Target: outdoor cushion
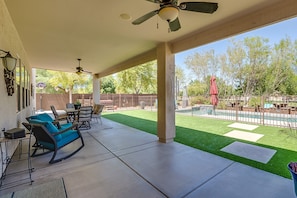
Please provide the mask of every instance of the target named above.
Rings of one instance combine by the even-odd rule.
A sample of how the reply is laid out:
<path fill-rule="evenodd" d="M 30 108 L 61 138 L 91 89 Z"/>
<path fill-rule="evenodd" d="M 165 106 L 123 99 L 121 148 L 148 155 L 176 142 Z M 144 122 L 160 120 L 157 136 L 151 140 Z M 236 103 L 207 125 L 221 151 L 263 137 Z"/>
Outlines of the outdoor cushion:
<path fill-rule="evenodd" d="M 77 139 L 79 136 L 76 130 L 70 130 L 62 134 L 65 135 L 60 139 L 62 140 L 57 141 L 57 145 L 59 149 L 60 148 L 72 141 Z"/>
<path fill-rule="evenodd" d="M 35 124 L 39 124 L 44 125 L 48 122 L 47 121 L 43 121 L 38 119 L 31 119 L 30 118 L 29 123 Z"/>
<path fill-rule="evenodd" d="M 93 114 L 98 114 L 99 110 L 100 110 L 100 106 L 96 104 L 93 106 Z"/>
<path fill-rule="evenodd" d="M 26 119 L 31 121 L 28 123 L 22 123 L 28 130 L 32 131 L 32 133 L 36 139 L 36 141 L 33 146 L 34 150 L 31 156 L 33 157 L 43 155 L 53 151 L 52 157 L 49 162 L 50 164 L 55 163 L 68 158 L 72 156 L 76 153 L 82 148 L 84 147 L 84 143 L 83 138 L 78 128 L 78 124 L 74 124 L 70 126 L 71 127 L 63 130 L 63 131 L 58 129 L 52 122 L 48 121 L 43 121 L 36 119 Z M 72 152 L 66 154 L 62 154 L 59 158 L 56 158 L 58 150 L 78 139 L 82 140 L 81 141 L 81 146 L 77 148 Z M 54 136 L 50 133 L 56 133 L 60 132 L 58 135 Z M 44 151 L 41 153 L 38 151 Z M 45 151 L 45 149 L 48 150 L 49 151 Z"/>
<path fill-rule="evenodd" d="M 60 130 L 59 128 L 60 131 L 70 127 L 72 126 L 72 123 L 67 123 L 63 124 L 60 124 Z"/>
<path fill-rule="evenodd" d="M 48 132 L 53 133 L 51 134 L 56 133 L 60 131 L 51 121 L 44 121 L 36 119 L 31 119 L 30 118 L 29 123 L 35 124 L 39 124 L 43 125 L 47 128 Z M 57 135 L 53 137 L 58 141 L 62 138 L 61 134 Z M 61 130 L 63 130 L 62 128 Z"/>
<path fill-rule="evenodd" d="M 59 131 L 59 129 L 51 122 L 47 122 L 46 127 L 47 128 L 49 132 L 54 133 L 60 132 Z"/>
<path fill-rule="evenodd" d="M 54 120 L 50 115 L 46 113 L 41 113 L 43 114 L 38 114 L 30 116 L 29 118 L 31 119 L 35 119 L 43 121 L 47 121 L 54 122 Z M 65 123 L 63 124 L 59 123 L 58 126 L 60 130 L 63 130 L 72 126 L 72 123 Z"/>
<path fill-rule="evenodd" d="M 52 117 L 48 114 L 46 113 L 41 113 L 43 114 L 38 114 L 30 116 L 31 119 L 36 119 L 44 121 L 52 121 L 50 122 L 54 121 Z"/>
<path fill-rule="evenodd" d="M 57 140 L 57 147 L 60 148 L 64 146 L 70 142 L 74 141 L 75 140 L 79 137 L 79 135 L 76 130 L 70 130 L 68 131 L 64 133 L 63 132 L 63 137 L 59 140 Z M 50 149 L 54 149 L 54 145 L 50 143 L 41 141 L 38 143 L 40 143 L 46 147 L 46 148 Z"/>

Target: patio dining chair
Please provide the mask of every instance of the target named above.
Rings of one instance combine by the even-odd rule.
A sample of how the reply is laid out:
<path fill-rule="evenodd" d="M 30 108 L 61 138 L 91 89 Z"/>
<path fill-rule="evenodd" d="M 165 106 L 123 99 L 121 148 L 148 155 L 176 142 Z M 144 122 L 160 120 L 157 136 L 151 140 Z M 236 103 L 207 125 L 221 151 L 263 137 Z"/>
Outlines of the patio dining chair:
<path fill-rule="evenodd" d="M 70 157 L 77 153 L 81 149 L 84 147 L 84 141 L 82 136 L 78 128 L 77 124 L 72 125 L 68 128 L 60 130 L 51 123 L 53 122 L 46 122 L 35 119 L 30 121 L 30 123 L 22 123 L 32 134 L 35 138 L 35 143 L 33 144 L 34 150 L 31 156 L 35 157 L 39 156 L 53 152 L 53 154 L 49 162 L 51 164 L 61 161 Z M 81 145 L 70 153 L 61 157 L 56 159 L 57 154 L 60 149 L 78 139 L 82 140 L 81 141 Z M 42 153 L 37 151 L 42 150 Z"/>
<path fill-rule="evenodd" d="M 69 108 L 75 108 L 74 104 L 72 103 L 67 103 L 66 106 L 67 110 Z"/>
<path fill-rule="evenodd" d="M 58 114 L 58 113 L 53 105 L 50 106 L 50 107 L 54 116 L 56 121 L 67 121 L 68 124 L 70 121 L 69 117 L 66 113 L 64 114 Z"/>
<path fill-rule="evenodd" d="M 92 117 L 93 107 L 91 106 L 84 106 L 82 107 L 81 107 L 78 113 L 78 118 L 79 128 L 86 129 L 90 129 L 91 127 L 90 123 L 92 119 Z"/>
<path fill-rule="evenodd" d="M 96 120 L 98 124 L 98 119 L 100 119 L 100 122 L 102 126 L 102 122 L 101 115 L 104 108 L 104 105 L 102 104 L 95 104 L 93 108 L 92 119 L 96 119 Z"/>

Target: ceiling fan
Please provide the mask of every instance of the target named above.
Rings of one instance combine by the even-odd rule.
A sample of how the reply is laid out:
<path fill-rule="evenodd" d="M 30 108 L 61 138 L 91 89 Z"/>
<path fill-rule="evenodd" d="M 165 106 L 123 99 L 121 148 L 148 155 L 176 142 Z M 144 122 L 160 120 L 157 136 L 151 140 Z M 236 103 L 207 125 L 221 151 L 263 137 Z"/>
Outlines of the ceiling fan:
<path fill-rule="evenodd" d="M 79 65 L 80 66 L 76 67 L 77 72 L 76 70 L 76 74 L 80 75 L 81 74 L 84 72 L 88 73 L 92 73 L 91 72 L 85 71 L 80 65 L 80 63 L 81 59 L 79 58 L 77 59 L 79 63 Z"/>
<path fill-rule="evenodd" d="M 207 13 L 211 14 L 216 11 L 218 7 L 218 3 L 208 2 L 183 2 L 178 5 L 178 0 L 145 0 L 155 3 L 160 4 L 160 9 L 155 10 L 148 13 L 133 21 L 132 24 L 137 25 L 138 25 L 149 19 L 157 14 L 159 15 L 161 19 L 165 20 L 169 23 L 169 27 L 171 31 L 176 31 L 180 29 L 181 28 L 180 23 L 178 18 L 178 14 L 179 10 L 191 11 L 196 12 Z"/>

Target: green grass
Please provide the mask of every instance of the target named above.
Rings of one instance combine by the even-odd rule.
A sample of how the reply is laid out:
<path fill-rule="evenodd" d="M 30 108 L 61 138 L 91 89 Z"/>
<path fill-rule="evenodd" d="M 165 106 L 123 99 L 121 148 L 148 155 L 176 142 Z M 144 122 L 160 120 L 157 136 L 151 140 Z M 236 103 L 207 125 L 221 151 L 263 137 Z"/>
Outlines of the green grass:
<path fill-rule="evenodd" d="M 292 161 L 297 161 L 297 136 L 295 132 L 288 129 L 284 129 L 276 127 L 260 126 L 251 132 L 265 135 L 256 143 L 223 136 L 226 133 L 232 130 L 231 128 L 227 127 L 233 121 L 228 121 L 184 115 L 176 114 L 176 134 L 175 141 L 226 158 L 276 174 L 287 178 L 291 178 L 290 174 L 287 168 L 287 164 Z M 157 134 L 157 112 L 138 110 L 132 110 L 130 111 L 104 112 L 103 117 L 152 134 Z M 238 141 L 260 146 L 277 150 L 276 153 L 270 161 L 266 164 L 247 159 L 220 151 L 220 149 L 230 144 L 235 141 Z"/>

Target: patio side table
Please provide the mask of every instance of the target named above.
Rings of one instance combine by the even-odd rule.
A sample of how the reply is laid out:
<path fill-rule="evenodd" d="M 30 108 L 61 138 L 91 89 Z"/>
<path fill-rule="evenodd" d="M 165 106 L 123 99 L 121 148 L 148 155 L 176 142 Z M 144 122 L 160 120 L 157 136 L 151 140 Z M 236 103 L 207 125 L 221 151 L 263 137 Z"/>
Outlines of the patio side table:
<path fill-rule="evenodd" d="M 4 180 L 8 175 L 21 173 L 25 171 L 28 171 L 28 176 L 30 177 L 23 179 L 25 180 L 29 179 L 30 185 L 33 182 L 31 174 L 33 172 L 34 168 L 32 167 L 30 150 L 31 144 L 31 136 L 32 136 L 31 132 L 24 137 L 13 139 L 8 138 L 4 137 L 0 137 L 0 146 L 1 162 L 2 164 L 1 169 L 0 188 L 7 185 L 7 186 L 11 187 L 18 182 L 13 182 L 3 185 Z M 29 140 L 27 153 L 23 153 L 28 155 L 27 156 L 27 169 L 19 171 L 12 172 L 8 174 L 6 172 L 8 167 L 12 162 L 16 162 L 21 159 L 21 155 L 23 154 L 22 146 L 24 140 Z M 15 142 L 13 141 L 18 141 L 18 143 L 19 155 L 17 160 L 13 160 L 13 154 L 10 156 L 8 153 L 8 149 L 9 143 Z"/>

